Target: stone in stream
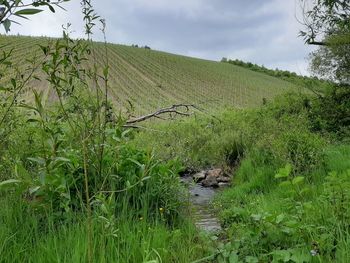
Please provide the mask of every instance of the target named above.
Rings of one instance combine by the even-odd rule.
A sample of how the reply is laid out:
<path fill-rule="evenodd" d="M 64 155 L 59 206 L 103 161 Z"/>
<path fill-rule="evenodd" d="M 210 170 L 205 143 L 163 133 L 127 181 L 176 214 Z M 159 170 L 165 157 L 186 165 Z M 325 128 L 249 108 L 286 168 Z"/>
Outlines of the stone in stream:
<path fill-rule="evenodd" d="M 213 187 L 215 188 L 221 186 L 228 185 L 231 180 L 230 176 L 225 175 L 223 170 L 218 168 L 215 169 L 205 170 L 196 173 L 191 176 L 192 180 L 196 183 L 200 183 L 203 187 Z"/>
<path fill-rule="evenodd" d="M 217 178 L 223 175 L 223 170 L 218 168 L 216 169 L 207 170 L 206 173 L 207 177 L 210 176 L 208 177 L 213 177 Z"/>
<path fill-rule="evenodd" d="M 217 177 L 216 177 L 212 175 L 207 175 L 205 179 L 201 182 L 202 186 L 207 187 L 218 187 L 218 184 Z"/>
<path fill-rule="evenodd" d="M 217 178 L 218 182 L 225 183 L 229 183 L 231 180 L 231 178 L 226 176 L 220 176 Z"/>
<path fill-rule="evenodd" d="M 231 179 L 230 177 L 224 175 L 224 173 L 222 169 L 213 169 L 205 172 L 205 180 L 204 178 L 201 182 L 204 187 L 217 187 L 222 185 L 222 183 L 229 183 Z"/>
<path fill-rule="evenodd" d="M 196 183 L 200 182 L 206 178 L 206 172 L 204 171 L 200 171 L 202 172 L 199 172 L 193 175 L 193 179 Z"/>

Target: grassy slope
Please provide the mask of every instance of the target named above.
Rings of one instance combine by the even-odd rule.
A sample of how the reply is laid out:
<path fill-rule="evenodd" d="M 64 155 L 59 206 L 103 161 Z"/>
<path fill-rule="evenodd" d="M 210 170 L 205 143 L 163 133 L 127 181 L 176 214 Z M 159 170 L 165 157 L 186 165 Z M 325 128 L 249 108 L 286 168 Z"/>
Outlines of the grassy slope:
<path fill-rule="evenodd" d="M 122 108 L 127 107 L 129 101 L 134 105 L 136 113 L 142 113 L 151 111 L 160 107 L 178 103 L 193 103 L 207 109 L 216 109 L 224 106 L 251 107 L 261 105 L 263 98 L 269 99 L 287 91 L 301 89 L 288 82 L 270 76 L 237 66 L 211 61 L 176 55 L 163 52 L 112 44 L 107 44 L 110 67 L 110 97 Z M 0 46 L 8 44 L 2 50 L 14 49 L 14 63 L 23 66 L 24 58 L 30 58 L 34 53 L 41 54 L 37 45 L 47 43 L 47 38 L 30 37 L 0 36 Z M 104 56 L 104 48 L 102 43 L 96 43 L 96 57 L 97 65 L 103 66 Z M 33 82 L 32 85 L 47 90 L 45 82 Z M 9 77 L 2 79 L 7 81 Z"/>

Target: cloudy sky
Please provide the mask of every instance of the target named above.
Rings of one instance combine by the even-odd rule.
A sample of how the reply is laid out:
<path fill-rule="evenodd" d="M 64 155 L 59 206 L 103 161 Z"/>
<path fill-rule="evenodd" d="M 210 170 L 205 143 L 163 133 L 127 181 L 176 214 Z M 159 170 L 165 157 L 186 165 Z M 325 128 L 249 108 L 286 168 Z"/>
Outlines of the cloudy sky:
<path fill-rule="evenodd" d="M 115 43 L 147 45 L 154 49 L 213 60 L 219 60 L 223 57 L 242 60 L 264 65 L 270 68 L 277 68 L 290 70 L 307 76 L 307 54 L 312 50 L 297 36 L 301 26 L 297 20 L 300 16 L 298 0 L 96 0 L 91 2 L 95 5 L 96 12 L 107 21 L 107 41 Z M 75 37 L 83 37 L 83 26 L 79 0 L 72 0 L 64 5 L 67 11 L 59 11 L 54 14 L 47 12 L 43 12 L 35 16 L 21 26 L 14 25 L 11 30 L 11 34 L 61 36 L 62 25 L 71 22 Z M 100 41 L 102 36 L 96 32 L 95 39 Z"/>

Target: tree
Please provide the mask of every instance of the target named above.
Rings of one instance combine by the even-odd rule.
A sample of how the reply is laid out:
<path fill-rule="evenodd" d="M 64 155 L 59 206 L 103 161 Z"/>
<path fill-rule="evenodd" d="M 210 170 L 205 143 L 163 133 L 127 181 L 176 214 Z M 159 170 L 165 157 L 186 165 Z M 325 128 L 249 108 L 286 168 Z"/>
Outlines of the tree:
<path fill-rule="evenodd" d="M 319 46 L 318 49 L 310 54 L 310 68 L 312 72 L 320 77 L 332 80 L 334 83 L 330 89 L 314 100 L 312 111 L 310 113 L 313 126 L 317 130 L 323 130 L 333 132 L 345 138 L 349 136 L 350 126 L 350 28 L 350 0 L 300 0 L 303 5 L 305 30 L 300 32 L 307 44 Z"/>
<path fill-rule="evenodd" d="M 347 34 L 328 36 L 325 41 L 327 44 L 319 47 L 316 51 L 310 54 L 311 63 L 310 65 L 310 69 L 313 74 L 318 75 L 324 78 L 329 79 L 336 82 L 346 84 L 350 84 L 350 33 Z"/>
<path fill-rule="evenodd" d="M 350 84 L 350 0 L 301 0 L 302 5 L 303 7 L 304 19 L 303 23 L 305 27 L 304 31 L 300 31 L 300 35 L 304 38 L 306 43 L 312 45 L 319 45 L 318 49 L 310 55 L 311 63 L 310 67 L 312 72 L 322 78 L 326 78 L 339 83 Z"/>
<path fill-rule="evenodd" d="M 20 24 L 14 20 L 15 18 L 28 19 L 27 16 L 34 15 L 43 11 L 43 10 L 37 7 L 45 7 L 45 6 L 49 8 L 51 12 L 55 12 L 55 7 L 63 8 L 61 6 L 62 2 L 67 2 L 71 0 L 59 0 L 55 1 L 47 0 L 34 0 L 30 1 L 12 0 L 0 0 L 0 24 L 4 27 L 6 32 L 9 32 L 12 23 Z"/>
<path fill-rule="evenodd" d="M 344 32 L 349 32 L 350 28 L 350 0 L 301 0 L 302 7 L 304 15 L 303 22 L 305 27 L 305 31 L 300 31 L 301 36 L 303 36 L 307 44 L 318 45 L 327 45 L 326 39 L 325 37 L 329 36 L 335 33 Z"/>

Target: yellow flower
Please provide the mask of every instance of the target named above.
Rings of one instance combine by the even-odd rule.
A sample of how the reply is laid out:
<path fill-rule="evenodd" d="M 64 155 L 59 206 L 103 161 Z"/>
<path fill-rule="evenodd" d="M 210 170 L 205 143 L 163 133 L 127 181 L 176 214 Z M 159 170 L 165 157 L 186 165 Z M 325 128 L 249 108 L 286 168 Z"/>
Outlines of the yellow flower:
<path fill-rule="evenodd" d="M 140 221 L 143 220 L 143 217 L 140 217 L 139 219 Z"/>
<path fill-rule="evenodd" d="M 163 213 L 164 212 L 164 208 L 159 208 L 160 213 Z"/>

